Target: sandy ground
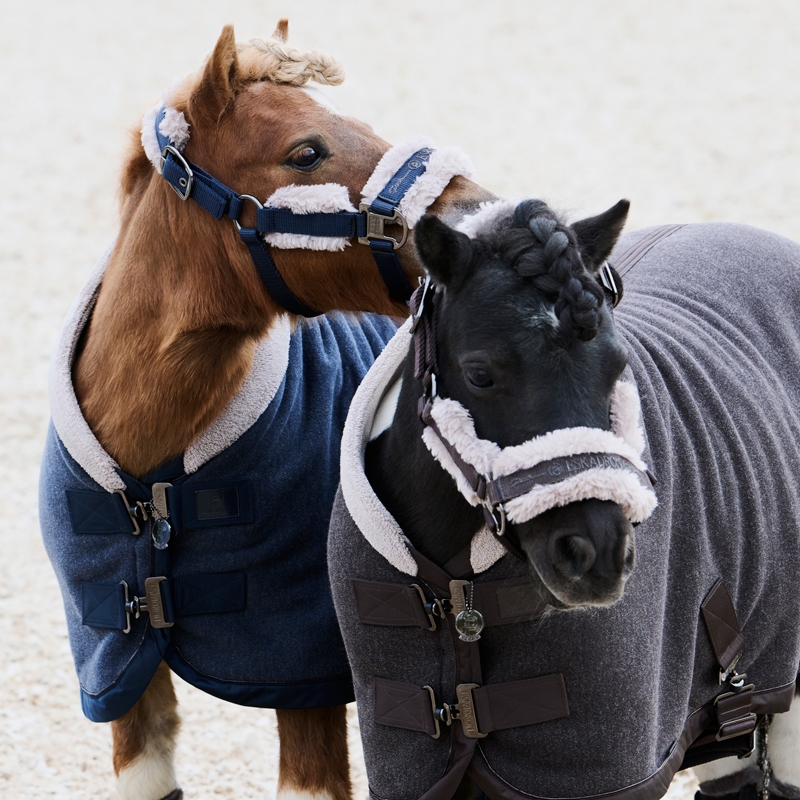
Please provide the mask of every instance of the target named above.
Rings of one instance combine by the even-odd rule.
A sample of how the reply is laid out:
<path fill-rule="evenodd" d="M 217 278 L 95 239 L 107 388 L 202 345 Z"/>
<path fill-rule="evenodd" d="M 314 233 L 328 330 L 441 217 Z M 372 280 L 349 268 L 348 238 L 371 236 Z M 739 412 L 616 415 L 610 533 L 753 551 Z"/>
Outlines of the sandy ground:
<path fill-rule="evenodd" d="M 342 108 L 368 121 L 391 142 L 422 132 L 463 147 L 475 159 L 481 183 L 501 194 L 540 196 L 570 213 L 597 212 L 624 196 L 633 199 L 631 227 L 664 222 L 732 220 L 758 225 L 800 240 L 800 52 L 795 42 L 800 22 L 800 5 L 794 1 L 587 0 L 484 3 L 473 0 L 408 0 L 400 4 L 349 2 L 207 2 L 3 1 L 0 7 L 0 104 L 4 110 L 0 147 L 0 420 L 0 795 L 4 798 L 112 798 L 108 727 L 89 723 L 81 716 L 58 590 L 39 538 L 36 505 L 38 463 L 47 421 L 46 380 L 49 354 L 64 313 L 92 264 L 113 235 L 116 224 L 115 186 L 126 131 L 174 77 L 197 67 L 225 22 L 235 22 L 240 38 L 270 34 L 279 15 L 290 16 L 292 42 L 338 54 L 349 72 L 348 82 L 330 93 Z M 177 767 L 188 798 L 274 796 L 278 750 L 273 714 L 222 703 L 178 682 L 184 723 Z M 691 775 L 679 775 L 670 792 L 688 798 L 694 790 Z M 353 728 L 354 770 L 360 798 L 367 793 Z"/>

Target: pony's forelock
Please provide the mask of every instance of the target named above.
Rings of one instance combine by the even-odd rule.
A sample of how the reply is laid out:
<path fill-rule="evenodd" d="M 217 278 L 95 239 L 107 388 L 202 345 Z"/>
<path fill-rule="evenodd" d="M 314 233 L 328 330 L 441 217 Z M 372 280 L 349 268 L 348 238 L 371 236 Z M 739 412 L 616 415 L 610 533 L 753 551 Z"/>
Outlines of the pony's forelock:
<path fill-rule="evenodd" d="M 562 333 L 569 339 L 576 337 L 582 340 L 589 340 L 595 336 L 600 318 L 600 308 L 605 298 L 600 286 L 584 265 L 575 233 L 542 200 L 524 200 L 511 209 L 507 204 L 497 204 L 481 210 L 468 234 L 487 245 L 490 251 L 520 275 L 530 279 L 539 290 L 553 298 L 555 315 Z"/>

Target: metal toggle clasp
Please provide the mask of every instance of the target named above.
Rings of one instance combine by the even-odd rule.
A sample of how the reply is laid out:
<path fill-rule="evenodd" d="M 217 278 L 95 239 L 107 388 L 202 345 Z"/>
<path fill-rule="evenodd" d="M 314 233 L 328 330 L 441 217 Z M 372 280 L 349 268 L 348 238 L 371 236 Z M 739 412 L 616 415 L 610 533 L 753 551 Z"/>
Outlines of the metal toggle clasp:
<path fill-rule="evenodd" d="M 473 739 L 485 738 L 487 734 L 481 732 L 478 727 L 472 691 L 480 685 L 472 683 L 456 685 L 457 704 L 445 704 L 437 708 L 433 688 L 426 684 L 423 688 L 429 691 L 435 731 L 431 736 L 435 739 L 439 739 L 441 732 L 440 723 L 450 726 L 454 720 L 460 721 L 465 737 Z"/>
<path fill-rule="evenodd" d="M 393 215 L 389 217 L 371 211 L 370 205 L 361 203 L 359 207 L 359 211 L 366 214 L 366 236 L 357 238 L 361 244 L 369 244 L 371 240 L 377 240 L 391 242 L 394 250 L 399 249 L 406 243 L 408 236 L 408 226 L 404 217 L 399 213 L 397 209 L 393 209 Z M 402 226 L 402 234 L 399 240 L 389 236 L 385 232 L 386 224 L 396 224 Z"/>
<path fill-rule="evenodd" d="M 174 626 L 174 622 L 166 622 L 160 588 L 160 583 L 166 580 L 166 576 L 150 577 L 145 580 L 145 600 L 135 595 L 131 599 L 129 595 L 129 587 L 125 581 L 119 581 L 124 588 L 124 607 L 127 623 L 123 633 L 129 633 L 131 629 L 131 615 L 137 620 L 142 612 L 147 612 L 150 616 L 150 623 L 153 628 L 166 628 Z"/>
<path fill-rule="evenodd" d="M 446 614 L 442 600 L 436 598 L 432 601 L 427 601 L 423 590 L 421 586 L 417 584 L 410 584 L 418 593 L 422 602 L 423 608 L 429 620 L 428 631 L 435 631 L 437 627 L 435 617 L 437 617 L 442 620 L 446 619 Z"/>

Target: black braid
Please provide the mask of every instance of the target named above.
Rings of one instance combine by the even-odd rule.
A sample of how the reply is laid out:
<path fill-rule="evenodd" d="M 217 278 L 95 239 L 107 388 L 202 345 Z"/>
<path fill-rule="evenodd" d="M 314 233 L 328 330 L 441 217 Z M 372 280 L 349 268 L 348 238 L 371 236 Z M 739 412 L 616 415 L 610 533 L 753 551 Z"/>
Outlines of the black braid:
<path fill-rule="evenodd" d="M 604 299 L 603 290 L 583 264 L 575 235 L 569 227 L 559 221 L 551 209 L 541 200 L 525 200 L 517 206 L 511 218 L 483 238 L 494 248 L 498 249 L 502 258 L 509 261 L 520 275 L 531 278 L 534 285 L 542 292 L 554 298 L 554 310 L 564 335 L 570 338 L 574 336 L 583 341 L 591 340 L 596 335 L 600 317 L 600 309 Z"/>

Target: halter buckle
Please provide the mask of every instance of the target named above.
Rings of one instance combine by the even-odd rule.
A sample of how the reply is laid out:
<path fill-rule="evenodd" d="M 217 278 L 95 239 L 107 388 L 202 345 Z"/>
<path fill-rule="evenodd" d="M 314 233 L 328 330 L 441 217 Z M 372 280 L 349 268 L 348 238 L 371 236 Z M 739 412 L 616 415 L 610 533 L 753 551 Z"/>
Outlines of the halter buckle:
<path fill-rule="evenodd" d="M 167 155 L 171 153 L 178 162 L 185 173 L 185 177 L 179 178 L 178 183 L 182 190 L 168 180 L 167 182 L 181 199 L 185 201 L 189 198 L 193 186 L 194 180 L 193 172 L 188 163 L 180 152 L 174 146 L 168 145 L 162 150 L 161 157 L 162 174 L 167 159 Z"/>
<path fill-rule="evenodd" d="M 369 204 L 361 203 L 358 212 L 366 214 L 366 235 L 358 238 L 359 243 L 370 245 L 370 240 L 386 241 L 391 243 L 394 250 L 401 248 L 406 242 L 408 237 L 408 225 L 405 219 L 395 207 L 391 218 L 372 211 Z M 399 240 L 387 235 L 384 228 L 388 223 L 402 226 L 402 234 Z"/>

